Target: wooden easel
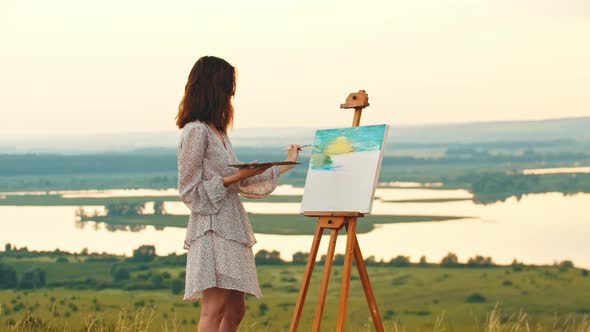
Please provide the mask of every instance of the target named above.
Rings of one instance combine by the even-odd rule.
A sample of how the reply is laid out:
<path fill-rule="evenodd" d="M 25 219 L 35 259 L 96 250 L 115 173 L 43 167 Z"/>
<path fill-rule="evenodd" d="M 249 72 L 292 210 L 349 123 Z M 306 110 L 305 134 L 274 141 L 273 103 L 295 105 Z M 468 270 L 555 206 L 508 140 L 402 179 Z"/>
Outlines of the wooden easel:
<path fill-rule="evenodd" d="M 289 330 L 291 332 L 297 331 L 298 326 L 317 255 L 319 245 L 324 229 L 330 229 L 330 236 L 328 249 L 315 312 L 312 331 L 319 331 L 327 292 L 337 237 L 339 230 L 344 227 L 347 232 L 347 238 L 342 276 L 337 325 L 337 331 L 342 332 L 345 328 L 352 262 L 353 256 L 356 263 L 361 281 L 375 327 L 377 332 L 383 332 L 384 329 L 364 261 L 356 235 L 356 228 L 357 218 L 364 217 L 363 213 L 351 211 L 331 211 L 327 212 L 309 211 L 302 214 L 311 217 L 318 217 L 316 228 L 304 275 Z M 347 98 L 345 104 L 341 104 L 340 108 L 347 109 L 354 108 L 355 110 L 352 127 L 359 126 L 362 109 L 369 106 L 368 96 L 363 89 L 356 93 L 351 93 Z"/>

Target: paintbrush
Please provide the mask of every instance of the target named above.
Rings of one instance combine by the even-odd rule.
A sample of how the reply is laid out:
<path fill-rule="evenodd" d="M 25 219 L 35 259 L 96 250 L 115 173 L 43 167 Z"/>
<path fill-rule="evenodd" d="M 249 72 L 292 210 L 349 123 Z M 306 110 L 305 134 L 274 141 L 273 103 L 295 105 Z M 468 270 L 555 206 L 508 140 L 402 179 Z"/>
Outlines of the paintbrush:
<path fill-rule="evenodd" d="M 310 144 L 305 145 L 299 146 L 302 148 L 307 147 L 312 145 Z M 289 149 L 283 149 L 283 151 L 289 151 Z"/>

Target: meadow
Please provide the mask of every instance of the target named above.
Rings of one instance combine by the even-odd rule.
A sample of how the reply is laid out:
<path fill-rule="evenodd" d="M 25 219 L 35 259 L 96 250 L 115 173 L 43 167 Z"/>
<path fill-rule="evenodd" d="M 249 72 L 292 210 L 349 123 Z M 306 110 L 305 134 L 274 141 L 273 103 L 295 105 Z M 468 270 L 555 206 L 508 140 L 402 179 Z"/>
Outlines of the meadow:
<path fill-rule="evenodd" d="M 515 331 L 515 325 L 526 331 L 590 331 L 588 323 L 590 311 L 590 277 L 587 270 L 576 268 L 570 261 L 548 266 L 530 266 L 517 262 L 507 266 L 494 265 L 490 258 L 474 258 L 468 263 L 458 263 L 451 258 L 442 263 L 411 263 L 401 255 L 387 262 L 377 262 L 367 258 L 368 270 L 387 331 Z M 153 252 L 139 249 L 130 257 L 93 253 L 29 252 L 14 248 L 3 253 L 1 261 L 4 267 L 11 266 L 19 277 L 20 282 L 12 288 L 0 290 L 0 324 L 3 330 L 36 331 L 194 331 L 200 312 L 199 302 L 182 302 L 185 255 L 155 256 Z M 264 298 L 247 297 L 247 312 L 240 331 L 284 331 L 288 328 L 304 270 L 305 254 L 291 262 L 273 259 L 272 253 L 257 252 L 258 274 Z M 372 324 L 355 266 L 353 268 L 347 322 L 349 331 L 370 331 Z M 342 257 L 337 256 L 332 271 L 323 320 L 323 329 L 330 330 L 336 319 Z M 321 260 L 316 265 L 301 322 L 300 331 L 310 331 L 323 265 Z M 44 271 L 42 284 L 26 284 L 28 274 L 35 268 Z"/>

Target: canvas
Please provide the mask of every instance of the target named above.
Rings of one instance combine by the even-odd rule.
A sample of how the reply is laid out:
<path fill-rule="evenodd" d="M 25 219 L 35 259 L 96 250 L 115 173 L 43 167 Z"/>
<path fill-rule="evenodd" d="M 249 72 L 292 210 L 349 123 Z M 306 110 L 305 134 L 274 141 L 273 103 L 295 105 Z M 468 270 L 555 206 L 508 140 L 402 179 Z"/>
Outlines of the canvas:
<path fill-rule="evenodd" d="M 316 130 L 308 170 L 300 212 L 309 211 L 355 211 L 368 214 L 371 212 L 373 199 L 381 165 L 384 147 L 389 128 L 387 124 L 372 125 Z"/>

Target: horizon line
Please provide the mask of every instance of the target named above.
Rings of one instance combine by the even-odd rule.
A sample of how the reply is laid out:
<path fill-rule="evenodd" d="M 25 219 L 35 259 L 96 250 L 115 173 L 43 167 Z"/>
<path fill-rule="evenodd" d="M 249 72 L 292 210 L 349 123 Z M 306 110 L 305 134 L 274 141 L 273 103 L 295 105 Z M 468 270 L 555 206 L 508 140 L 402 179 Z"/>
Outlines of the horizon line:
<path fill-rule="evenodd" d="M 480 121 L 450 122 L 422 123 L 400 124 L 393 124 L 389 122 L 384 122 L 390 126 L 399 128 L 422 127 L 449 126 L 458 125 L 477 125 L 482 124 L 505 123 L 539 122 L 550 121 L 585 119 L 590 119 L 590 115 L 586 116 L 555 117 L 536 119 L 506 120 Z M 165 133 L 178 132 L 179 128 L 172 130 L 160 130 L 126 131 L 82 132 L 77 132 L 54 134 L 49 135 L 45 134 L 40 134 L 35 138 L 51 136 L 52 137 L 70 137 L 83 135 L 90 136 L 94 136 L 108 134 L 136 134 L 159 133 Z M 337 128 L 340 126 L 272 126 L 274 127 L 265 126 L 263 127 L 240 127 L 232 128 L 230 132 L 234 130 L 249 129 L 306 129 L 329 128 Z M 0 138 L 19 138 L 24 137 L 33 138 L 26 134 L 19 134 L 23 136 L 12 135 L 8 136 L 2 136 L 0 133 Z M 361 124 L 361 125 L 370 125 L 382 123 L 382 122 L 377 123 Z"/>

